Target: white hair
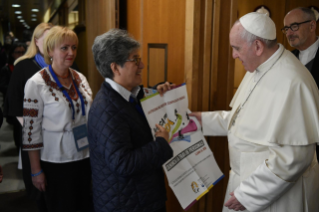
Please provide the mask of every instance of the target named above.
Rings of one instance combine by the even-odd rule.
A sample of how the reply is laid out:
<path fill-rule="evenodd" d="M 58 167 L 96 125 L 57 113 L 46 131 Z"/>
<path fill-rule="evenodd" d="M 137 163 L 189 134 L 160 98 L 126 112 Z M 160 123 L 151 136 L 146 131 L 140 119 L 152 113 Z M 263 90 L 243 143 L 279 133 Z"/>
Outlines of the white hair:
<path fill-rule="evenodd" d="M 273 40 L 270 40 L 259 37 L 249 32 L 244 28 L 243 29 L 240 33 L 242 39 L 244 40 L 250 45 L 256 40 L 258 40 L 265 44 L 267 46 L 265 47 L 271 48 L 277 44 L 277 38 Z M 238 19 L 234 24 L 234 25 L 241 22 Z"/>

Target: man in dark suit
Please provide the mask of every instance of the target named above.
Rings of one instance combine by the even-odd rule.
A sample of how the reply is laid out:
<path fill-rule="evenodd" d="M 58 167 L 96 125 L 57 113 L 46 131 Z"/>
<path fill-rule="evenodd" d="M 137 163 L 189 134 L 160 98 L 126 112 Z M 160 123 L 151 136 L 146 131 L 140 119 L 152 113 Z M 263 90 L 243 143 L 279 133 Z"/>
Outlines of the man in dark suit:
<path fill-rule="evenodd" d="M 288 12 L 284 19 L 284 28 L 281 29 L 286 36 L 290 45 L 295 48 L 292 52 L 311 73 L 319 88 L 319 40 L 316 34 L 316 22 L 317 18 L 312 10 L 308 8 L 304 8 L 300 7 L 292 10 Z M 319 162 L 319 146 L 317 146 L 317 158 Z"/>

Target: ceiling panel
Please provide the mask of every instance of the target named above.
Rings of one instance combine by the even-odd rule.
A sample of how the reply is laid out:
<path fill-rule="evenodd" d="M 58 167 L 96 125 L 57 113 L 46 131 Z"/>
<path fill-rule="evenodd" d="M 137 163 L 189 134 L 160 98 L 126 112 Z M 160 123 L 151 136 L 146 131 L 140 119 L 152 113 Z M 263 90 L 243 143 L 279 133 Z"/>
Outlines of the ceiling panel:
<path fill-rule="evenodd" d="M 45 11 L 49 6 L 52 0 L 0 0 L 0 19 L 2 23 L 3 28 L 3 32 L 6 33 L 9 29 L 15 33 L 17 37 L 21 36 L 23 30 L 27 29 L 20 20 L 17 16 L 22 16 L 22 18 L 26 24 L 30 27 L 30 30 L 33 30 L 38 24 L 42 22 Z M 21 6 L 15 8 L 11 6 L 14 4 L 18 4 Z M 32 12 L 31 9 L 38 9 L 40 12 Z M 23 14 L 15 14 L 16 11 L 21 11 Z M 32 18 L 36 18 L 36 21 L 33 21 Z M 36 17 L 32 17 L 32 15 L 35 16 Z"/>

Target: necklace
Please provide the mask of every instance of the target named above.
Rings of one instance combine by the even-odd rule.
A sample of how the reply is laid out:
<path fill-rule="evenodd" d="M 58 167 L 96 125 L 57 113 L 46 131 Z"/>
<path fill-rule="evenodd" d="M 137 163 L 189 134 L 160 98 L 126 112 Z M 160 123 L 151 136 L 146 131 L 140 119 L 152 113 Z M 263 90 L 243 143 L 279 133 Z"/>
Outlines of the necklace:
<path fill-rule="evenodd" d="M 68 71 L 66 76 L 64 76 L 58 75 L 55 71 L 56 76 L 58 76 L 60 78 L 65 79 L 69 77 L 70 73 L 69 71 Z"/>
<path fill-rule="evenodd" d="M 78 94 L 75 88 L 74 81 L 72 81 L 72 84 L 70 90 L 68 92 L 71 98 L 72 99 L 76 101 L 77 101 L 78 97 Z"/>

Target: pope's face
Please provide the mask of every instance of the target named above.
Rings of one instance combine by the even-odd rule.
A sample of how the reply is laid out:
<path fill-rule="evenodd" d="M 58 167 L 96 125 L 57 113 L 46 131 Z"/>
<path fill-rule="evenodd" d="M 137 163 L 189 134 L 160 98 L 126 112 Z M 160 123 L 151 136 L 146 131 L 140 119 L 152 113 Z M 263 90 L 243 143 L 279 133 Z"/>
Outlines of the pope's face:
<path fill-rule="evenodd" d="M 253 72 L 258 66 L 256 63 L 256 57 L 254 53 L 253 45 L 251 45 L 241 38 L 241 30 L 243 30 L 243 28 L 240 23 L 236 24 L 235 24 L 231 30 L 229 38 L 230 38 L 230 44 L 232 48 L 232 55 L 234 59 L 238 58 L 242 63 L 246 71 Z"/>
<path fill-rule="evenodd" d="M 311 22 L 307 22 L 309 23 L 304 23 L 299 25 L 299 29 L 297 31 L 293 31 L 290 29 L 288 29 L 286 36 L 290 45 L 291 46 L 299 50 L 304 50 L 308 47 L 307 40 L 311 34 Z M 284 19 L 284 25 L 285 27 L 289 27 L 293 24 L 300 23 L 307 21 L 309 21 L 304 18 L 303 12 L 300 10 L 294 10 L 289 13 L 288 13 Z"/>

